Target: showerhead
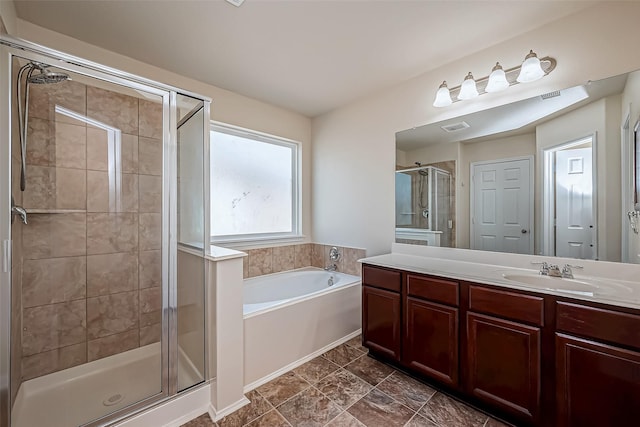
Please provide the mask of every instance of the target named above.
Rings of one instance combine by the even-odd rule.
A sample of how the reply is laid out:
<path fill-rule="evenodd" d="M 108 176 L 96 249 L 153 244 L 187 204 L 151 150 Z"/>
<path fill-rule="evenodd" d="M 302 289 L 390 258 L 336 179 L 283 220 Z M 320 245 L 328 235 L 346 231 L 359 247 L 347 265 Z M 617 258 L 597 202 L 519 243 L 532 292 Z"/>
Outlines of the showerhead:
<path fill-rule="evenodd" d="M 418 169 L 418 173 L 423 176 L 428 176 L 428 171 L 424 169 L 420 169 L 419 171 Z"/>
<path fill-rule="evenodd" d="M 70 76 L 66 73 L 50 71 L 40 68 L 40 71 L 31 75 L 28 79 L 28 83 L 39 84 L 45 84 L 58 83 L 63 81 L 70 80 Z"/>

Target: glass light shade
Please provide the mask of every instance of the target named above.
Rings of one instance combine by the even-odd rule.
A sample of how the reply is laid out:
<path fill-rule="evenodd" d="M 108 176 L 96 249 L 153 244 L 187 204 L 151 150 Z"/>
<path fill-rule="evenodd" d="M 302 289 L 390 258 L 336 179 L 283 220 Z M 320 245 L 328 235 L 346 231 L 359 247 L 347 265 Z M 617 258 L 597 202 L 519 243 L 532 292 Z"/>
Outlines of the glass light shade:
<path fill-rule="evenodd" d="M 536 54 L 531 50 L 529 54 L 526 56 L 525 60 L 522 64 L 520 72 L 516 80 L 520 83 L 526 83 L 535 81 L 543 77 L 545 73 L 541 66 L 540 60 L 538 59 Z"/>
<path fill-rule="evenodd" d="M 498 62 L 493 69 L 489 77 L 488 83 L 485 89 L 485 91 L 489 93 L 502 91 L 509 87 L 509 83 L 506 78 L 506 74 Z"/>
<path fill-rule="evenodd" d="M 464 100 L 468 100 L 477 97 L 479 93 L 476 86 L 476 83 L 470 71 L 469 73 L 465 78 L 461 86 L 460 92 L 457 99 Z"/>
<path fill-rule="evenodd" d="M 452 104 L 452 100 L 450 94 L 450 92 L 447 86 L 445 80 L 440 86 L 436 94 L 436 97 L 433 104 L 434 107 L 444 107 Z"/>

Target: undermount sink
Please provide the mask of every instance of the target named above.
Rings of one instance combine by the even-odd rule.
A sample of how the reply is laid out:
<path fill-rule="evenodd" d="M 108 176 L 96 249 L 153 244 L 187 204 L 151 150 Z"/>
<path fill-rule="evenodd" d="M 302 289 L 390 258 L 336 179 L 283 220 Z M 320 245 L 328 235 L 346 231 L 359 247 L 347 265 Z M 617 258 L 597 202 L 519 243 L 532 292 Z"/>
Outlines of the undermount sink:
<path fill-rule="evenodd" d="M 502 277 L 507 280 L 550 290 L 590 296 L 600 296 L 626 294 L 633 293 L 633 289 L 625 285 L 601 281 L 594 279 L 572 279 L 546 276 L 535 273 L 513 272 L 503 273 Z"/>

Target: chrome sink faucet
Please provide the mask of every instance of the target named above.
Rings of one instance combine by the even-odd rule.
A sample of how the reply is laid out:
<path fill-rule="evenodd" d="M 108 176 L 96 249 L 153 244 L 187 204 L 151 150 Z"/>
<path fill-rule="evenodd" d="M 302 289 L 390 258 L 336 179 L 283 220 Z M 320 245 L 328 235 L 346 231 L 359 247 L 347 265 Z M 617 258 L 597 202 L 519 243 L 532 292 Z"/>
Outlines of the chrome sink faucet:
<path fill-rule="evenodd" d="M 553 277 L 562 277 L 562 274 L 558 265 L 552 264 L 547 263 L 549 262 L 544 261 L 542 262 L 533 262 L 531 263 L 535 265 L 537 264 L 541 265 L 539 272 L 540 275 L 548 276 Z"/>
<path fill-rule="evenodd" d="M 567 264 L 566 263 L 562 269 L 561 276 L 563 278 L 573 279 L 574 278 L 572 269 L 574 268 L 581 269 L 584 267 L 580 266 Z"/>

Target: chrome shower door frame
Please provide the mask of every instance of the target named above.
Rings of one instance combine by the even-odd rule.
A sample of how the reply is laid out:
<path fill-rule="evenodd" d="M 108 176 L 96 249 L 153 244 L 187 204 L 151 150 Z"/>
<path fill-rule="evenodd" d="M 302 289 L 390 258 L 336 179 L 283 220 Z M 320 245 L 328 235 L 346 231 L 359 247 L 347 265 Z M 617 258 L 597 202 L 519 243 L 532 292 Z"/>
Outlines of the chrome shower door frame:
<path fill-rule="evenodd" d="M 176 92 L 184 93 L 204 101 L 208 112 L 209 98 L 159 83 L 25 41 L 0 34 L 0 415 L 0 427 L 10 427 L 11 403 L 10 363 L 11 345 L 11 217 L 10 213 L 11 193 L 11 122 L 13 91 L 12 60 L 14 56 L 53 65 L 57 68 L 96 79 L 153 94 L 162 98 L 163 114 L 162 242 L 162 333 L 161 392 L 148 397 L 117 412 L 89 422 L 86 426 L 101 426 L 116 422 L 176 396 L 178 359 L 169 355 L 178 353 L 172 347 L 178 344 L 174 342 L 177 332 L 177 279 L 176 275 L 177 255 L 177 219 L 176 215 L 177 161 L 177 138 L 175 128 L 177 123 Z"/>

